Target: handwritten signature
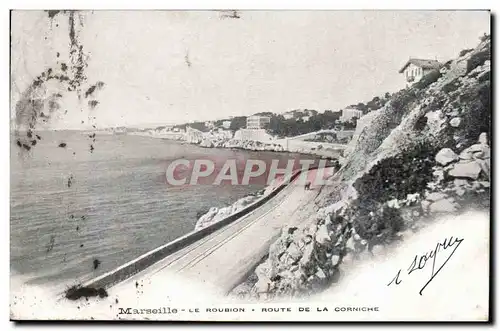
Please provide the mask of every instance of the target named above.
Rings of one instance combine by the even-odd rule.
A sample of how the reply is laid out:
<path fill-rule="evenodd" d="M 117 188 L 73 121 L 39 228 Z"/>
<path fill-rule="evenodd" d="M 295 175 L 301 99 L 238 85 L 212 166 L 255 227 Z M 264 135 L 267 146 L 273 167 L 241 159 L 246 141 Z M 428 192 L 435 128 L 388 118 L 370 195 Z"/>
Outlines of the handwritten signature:
<path fill-rule="evenodd" d="M 413 272 L 423 269 L 426 267 L 428 261 L 432 260 L 432 267 L 431 276 L 429 279 L 420 290 L 418 294 L 422 295 L 423 290 L 427 287 L 438 274 L 447 263 L 453 255 L 465 238 L 456 238 L 452 237 L 446 238 L 442 241 L 438 242 L 433 250 L 422 255 L 417 255 L 416 254 L 407 271 L 408 276 Z M 440 251 L 445 251 L 449 249 L 454 249 L 450 251 L 450 253 L 446 260 L 442 263 L 440 267 L 436 269 L 436 259 Z M 400 268 L 396 275 L 387 286 L 389 286 L 393 284 L 398 285 L 402 282 L 401 277 L 401 270 Z"/>

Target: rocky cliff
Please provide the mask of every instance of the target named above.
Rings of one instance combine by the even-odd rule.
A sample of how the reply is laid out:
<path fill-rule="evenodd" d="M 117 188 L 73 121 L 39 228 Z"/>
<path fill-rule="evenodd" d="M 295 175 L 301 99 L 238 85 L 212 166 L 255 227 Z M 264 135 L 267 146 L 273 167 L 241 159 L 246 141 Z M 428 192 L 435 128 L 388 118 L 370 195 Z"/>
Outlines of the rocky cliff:
<path fill-rule="evenodd" d="M 204 214 L 199 218 L 195 226 L 195 230 L 200 230 L 210 225 L 214 224 L 231 215 L 241 210 L 265 195 L 268 190 L 261 190 L 255 194 L 244 197 L 238 200 L 229 206 L 223 207 L 212 207 Z"/>
<path fill-rule="evenodd" d="M 346 153 L 342 168 L 331 180 L 333 184 L 323 189 L 316 202 L 319 206 L 316 217 L 299 227 L 284 227 L 280 238 L 270 246 L 268 257 L 247 281 L 233 290 L 234 295 L 264 299 L 307 296 L 331 286 L 338 278 L 341 270 L 361 257 L 379 254 L 392 244 L 419 230 L 440 214 L 458 214 L 470 209 L 488 210 L 490 202 L 490 148 L 488 140 L 491 135 L 490 70 L 491 39 L 485 35 L 476 48 L 447 63 L 441 70 L 432 72 L 411 87 L 394 94 L 382 108 L 372 113 L 360 124 Z"/>

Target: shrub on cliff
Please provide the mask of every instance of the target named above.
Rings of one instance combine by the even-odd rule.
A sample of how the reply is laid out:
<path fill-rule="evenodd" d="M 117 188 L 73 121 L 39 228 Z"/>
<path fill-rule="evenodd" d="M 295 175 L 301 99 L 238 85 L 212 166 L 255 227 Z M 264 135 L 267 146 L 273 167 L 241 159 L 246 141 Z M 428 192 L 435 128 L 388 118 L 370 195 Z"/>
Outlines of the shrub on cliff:
<path fill-rule="evenodd" d="M 467 73 L 468 73 L 477 67 L 482 65 L 484 64 L 486 60 L 490 60 L 491 56 L 491 54 L 490 47 L 487 47 L 487 48 L 483 50 L 473 54 L 468 60 L 467 63 Z"/>
<path fill-rule="evenodd" d="M 374 166 L 368 172 L 355 181 L 353 185 L 357 191 L 359 196 L 364 200 L 373 200 L 382 202 L 394 199 L 405 199 L 408 194 L 423 192 L 427 184 L 432 178 L 432 168 L 435 164 L 434 156 L 437 152 L 436 148 L 424 143 L 417 143 L 413 148 L 404 150 L 396 156 L 384 159 Z"/>
<path fill-rule="evenodd" d="M 390 242 L 395 238 L 397 233 L 404 230 L 406 226 L 403 218 L 398 209 L 389 207 L 380 203 L 370 204 L 362 198 L 355 201 L 349 211 L 349 217 L 355 220 L 354 227 L 355 231 L 363 238 L 369 241 L 370 245 L 379 244 L 385 244 Z"/>
<path fill-rule="evenodd" d="M 426 190 L 427 184 L 433 180 L 433 168 L 436 163 L 434 157 L 437 151 L 434 147 L 424 143 L 417 143 L 413 148 L 404 150 L 396 156 L 384 159 L 370 169 L 368 173 L 357 179 L 353 185 L 357 192 L 359 198 L 352 203 L 349 212 L 349 217 L 355 221 L 354 226 L 357 232 L 364 238 L 368 240 L 378 237 L 383 242 L 392 240 L 397 232 L 403 231 L 405 223 L 397 208 L 389 208 L 385 203 L 393 199 L 404 200 L 409 194 L 422 193 Z"/>
<path fill-rule="evenodd" d="M 469 48 L 471 49 L 463 49 L 461 52 L 460 50 L 459 57 L 461 57 L 469 53 L 475 49 Z"/>
<path fill-rule="evenodd" d="M 463 113 L 463 125 L 460 135 L 464 138 L 463 145 L 469 145 L 475 141 L 481 132 L 487 132 L 489 137 L 491 134 L 491 114 L 490 95 L 491 91 L 490 80 L 482 83 L 475 88 L 471 88 L 463 92 L 460 96 L 460 102 L 466 110 Z"/>

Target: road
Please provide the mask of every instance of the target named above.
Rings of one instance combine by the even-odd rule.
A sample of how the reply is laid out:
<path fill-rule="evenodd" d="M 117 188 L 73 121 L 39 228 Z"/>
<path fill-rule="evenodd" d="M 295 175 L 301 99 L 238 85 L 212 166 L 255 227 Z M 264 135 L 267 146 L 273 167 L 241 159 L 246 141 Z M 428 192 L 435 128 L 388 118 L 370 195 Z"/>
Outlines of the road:
<path fill-rule="evenodd" d="M 269 245 L 280 235 L 281 230 L 284 225 L 295 225 L 304 221 L 313 214 L 314 205 L 313 201 L 319 191 L 315 186 L 310 190 L 305 190 L 303 186 L 293 183 L 264 205 L 241 219 L 178 251 L 139 273 L 109 289 L 109 293 L 120 293 L 121 288 L 129 288 L 135 284 L 146 282 L 151 285 L 164 283 L 167 275 L 174 274 L 194 282 L 199 282 L 221 294 L 226 294 L 246 278 L 253 269 L 268 252 Z M 316 175 L 316 170 L 311 170 L 308 176 Z"/>

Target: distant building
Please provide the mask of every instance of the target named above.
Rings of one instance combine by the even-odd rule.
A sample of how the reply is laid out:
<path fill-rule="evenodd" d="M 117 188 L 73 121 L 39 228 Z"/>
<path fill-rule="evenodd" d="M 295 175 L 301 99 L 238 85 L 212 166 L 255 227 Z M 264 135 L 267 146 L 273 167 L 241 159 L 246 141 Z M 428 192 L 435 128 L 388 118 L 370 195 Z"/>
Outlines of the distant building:
<path fill-rule="evenodd" d="M 234 139 L 238 140 L 247 141 L 253 141 L 268 142 L 272 140 L 273 140 L 273 136 L 272 136 L 265 131 L 267 130 L 261 129 L 241 129 L 237 131 L 236 131 L 234 135 Z"/>
<path fill-rule="evenodd" d="M 253 115 L 255 116 L 251 116 L 247 117 L 247 124 L 246 128 L 249 129 L 262 129 L 270 123 L 270 117 L 264 116 L 259 116 Z"/>
<path fill-rule="evenodd" d="M 231 124 L 231 121 L 227 120 L 226 120 L 222 122 L 222 127 L 225 129 L 229 129 Z"/>
<path fill-rule="evenodd" d="M 297 109 L 295 110 L 289 111 L 282 114 L 285 119 L 288 120 L 294 118 L 298 120 L 298 119 L 302 118 L 303 121 L 308 121 L 310 117 L 316 115 L 317 111 L 305 109 L 301 110 L 302 109 Z"/>
<path fill-rule="evenodd" d="M 213 121 L 207 121 L 204 123 L 205 127 L 206 127 L 210 129 L 214 128 L 215 125 Z"/>
<path fill-rule="evenodd" d="M 439 70 L 442 66 L 442 64 L 436 60 L 418 59 L 410 58 L 405 64 L 398 72 L 404 75 L 406 82 L 406 87 L 410 86 L 415 83 L 419 81 L 424 76 L 428 73 L 434 70 Z"/>
<path fill-rule="evenodd" d="M 339 119 L 342 122 L 347 122 L 353 119 L 354 118 L 360 118 L 363 114 L 364 113 L 360 110 L 352 107 L 348 107 L 344 109 L 343 108 L 342 113 Z"/>

